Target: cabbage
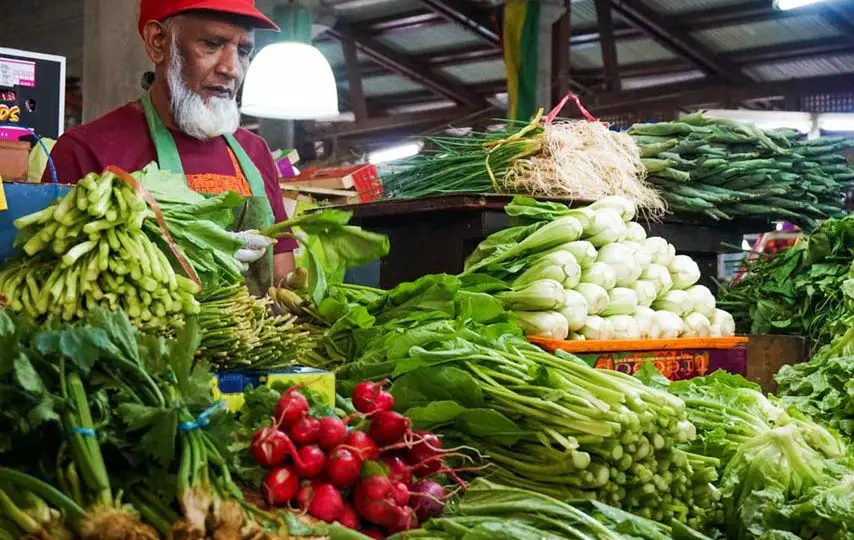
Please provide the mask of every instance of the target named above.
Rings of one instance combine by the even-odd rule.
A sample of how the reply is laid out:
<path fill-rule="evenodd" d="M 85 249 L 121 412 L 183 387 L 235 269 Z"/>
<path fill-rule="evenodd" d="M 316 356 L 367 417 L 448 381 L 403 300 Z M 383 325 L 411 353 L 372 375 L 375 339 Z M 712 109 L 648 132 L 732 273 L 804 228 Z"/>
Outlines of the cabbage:
<path fill-rule="evenodd" d="M 641 279 L 647 281 L 652 282 L 655 287 L 657 292 L 656 297 L 659 298 L 668 293 L 672 287 L 672 279 L 669 270 L 663 265 L 653 263 L 642 272 Z"/>
<path fill-rule="evenodd" d="M 660 331 L 655 311 L 647 307 L 638 306 L 634 316 L 640 334 L 640 338 L 647 339 L 658 339 Z"/>
<path fill-rule="evenodd" d="M 695 285 L 685 290 L 692 300 L 694 312 L 700 313 L 710 319 L 714 315 L 716 303 L 714 296 L 708 288 L 702 285 Z"/>
<path fill-rule="evenodd" d="M 616 287 L 608 292 L 609 301 L 606 309 L 601 312 L 602 316 L 623 315 L 632 315 L 635 311 L 638 305 L 638 300 L 637 295 L 632 289 L 620 287 Z"/>
<path fill-rule="evenodd" d="M 506 309 L 520 311 L 549 311 L 561 309 L 565 303 L 565 292 L 562 284 L 552 279 L 541 279 L 510 291 L 498 293 L 497 297 L 501 300 Z"/>
<path fill-rule="evenodd" d="M 688 256 L 684 255 L 676 255 L 668 268 L 671 274 L 674 288 L 683 290 L 688 288 L 697 283 L 701 276 L 699 268 L 696 262 Z"/>
<path fill-rule="evenodd" d="M 644 248 L 650 255 L 653 263 L 665 266 L 669 266 L 675 255 L 675 248 L 663 238 L 659 237 L 649 237 L 644 242 Z"/>
<path fill-rule="evenodd" d="M 713 314 L 710 320 L 713 327 L 717 327 L 718 334 L 722 337 L 731 337 L 735 335 L 735 324 L 732 315 L 725 311 L 720 309 L 715 309 Z"/>
<path fill-rule="evenodd" d="M 564 316 L 560 313 L 552 311 L 526 312 L 515 312 L 515 314 L 519 323 L 528 335 L 563 340 L 568 336 L 569 332 L 567 321 Z"/>
<path fill-rule="evenodd" d="M 653 307 L 657 310 L 662 310 L 671 312 L 680 317 L 692 311 L 693 307 L 691 299 L 685 291 L 679 290 L 672 290 L 658 299 L 653 303 Z"/>
<path fill-rule="evenodd" d="M 607 340 L 612 339 L 613 329 L 611 322 L 604 318 L 594 315 L 592 315 L 587 318 L 585 326 L 581 329 L 580 333 L 588 340 Z"/>
<path fill-rule="evenodd" d="M 623 243 L 613 243 L 601 247 L 598 253 L 597 262 L 602 262 L 607 264 L 615 271 L 615 285 L 621 287 L 629 287 L 640 277 L 641 269 L 636 261 L 631 247 Z"/>
<path fill-rule="evenodd" d="M 620 216 L 616 211 L 609 208 L 604 208 L 597 211 L 592 224 L 584 233 L 585 239 L 591 242 L 597 248 L 604 245 L 621 241 L 625 239 L 627 235 L 627 229 L 625 224 Z"/>
<path fill-rule="evenodd" d="M 652 262 L 651 256 L 644 248 L 643 244 L 638 242 L 627 241 L 622 243 L 631 249 L 634 259 L 642 271 L 649 267 Z"/>
<path fill-rule="evenodd" d="M 588 207 L 596 210 L 607 209 L 611 209 L 617 212 L 623 221 L 629 222 L 635 218 L 637 206 L 633 200 L 620 196 L 607 196 L 593 203 Z"/>
<path fill-rule="evenodd" d="M 655 314 L 659 329 L 659 337 L 665 339 L 670 339 L 677 338 L 682 334 L 684 327 L 684 323 L 682 319 L 674 313 L 667 311 L 656 311 Z"/>
<path fill-rule="evenodd" d="M 693 312 L 683 318 L 683 322 L 685 323 L 682 335 L 684 337 L 708 337 L 711 332 L 711 324 L 708 318 L 702 314 L 697 312 Z"/>
<path fill-rule="evenodd" d="M 646 307 L 648 308 L 656 298 L 657 294 L 656 288 L 653 282 L 645 280 L 637 280 L 631 288 L 636 293 L 638 306 Z"/>
<path fill-rule="evenodd" d="M 581 269 L 572 254 L 567 251 L 554 251 L 538 259 L 521 275 L 513 283 L 513 287 L 517 288 L 542 279 L 552 279 L 559 282 L 566 288 L 572 288 L 579 283 L 581 276 Z"/>
<path fill-rule="evenodd" d="M 598 261 L 591 265 L 587 270 L 583 271 L 580 282 L 583 283 L 592 283 L 600 286 L 607 290 L 616 286 L 616 271 L 608 264 Z"/>
<path fill-rule="evenodd" d="M 588 306 L 586 298 L 579 292 L 572 290 L 567 290 L 565 293 L 565 305 L 560 311 L 566 319 L 570 330 L 575 331 L 582 328 L 588 315 Z"/>
<path fill-rule="evenodd" d="M 576 261 L 583 270 L 588 268 L 595 262 L 598 255 L 597 251 L 593 245 L 590 242 L 582 240 L 569 242 L 556 247 L 552 252 L 561 251 L 566 251 L 570 253 L 575 257 Z"/>
<path fill-rule="evenodd" d="M 647 236 L 645 229 L 639 223 L 635 222 L 631 222 L 627 224 L 627 241 L 642 243 L 646 240 Z"/>
<path fill-rule="evenodd" d="M 607 291 L 599 285 L 588 283 L 581 283 L 576 287 L 575 291 L 581 294 L 586 300 L 588 308 L 588 314 L 593 315 L 598 314 L 607 308 L 609 301 L 609 297 Z"/>
<path fill-rule="evenodd" d="M 641 336 L 637 323 L 633 317 L 628 315 L 615 315 L 613 316 L 607 317 L 607 321 L 610 322 L 613 328 L 613 339 L 639 339 Z"/>

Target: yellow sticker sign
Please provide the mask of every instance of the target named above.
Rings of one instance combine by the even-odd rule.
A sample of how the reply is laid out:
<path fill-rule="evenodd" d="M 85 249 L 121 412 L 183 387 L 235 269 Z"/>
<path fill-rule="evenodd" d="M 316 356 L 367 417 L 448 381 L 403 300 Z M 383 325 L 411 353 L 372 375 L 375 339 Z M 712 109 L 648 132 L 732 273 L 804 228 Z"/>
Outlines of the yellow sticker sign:
<path fill-rule="evenodd" d="M 4 190 L 3 188 L 3 184 L 2 177 L 0 177 L 0 211 L 6 211 L 8 208 Z"/>

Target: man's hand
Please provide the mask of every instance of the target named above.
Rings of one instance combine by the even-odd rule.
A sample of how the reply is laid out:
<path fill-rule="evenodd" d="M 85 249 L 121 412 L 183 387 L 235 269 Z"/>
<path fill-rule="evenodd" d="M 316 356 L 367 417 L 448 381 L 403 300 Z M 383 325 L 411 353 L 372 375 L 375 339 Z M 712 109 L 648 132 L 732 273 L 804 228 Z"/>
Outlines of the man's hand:
<path fill-rule="evenodd" d="M 235 258 L 243 264 L 244 271 L 248 270 L 248 266 L 262 258 L 269 247 L 276 243 L 276 240 L 262 235 L 256 230 L 250 230 L 235 233 L 231 233 L 233 237 L 243 242 L 243 247 L 236 252 Z"/>

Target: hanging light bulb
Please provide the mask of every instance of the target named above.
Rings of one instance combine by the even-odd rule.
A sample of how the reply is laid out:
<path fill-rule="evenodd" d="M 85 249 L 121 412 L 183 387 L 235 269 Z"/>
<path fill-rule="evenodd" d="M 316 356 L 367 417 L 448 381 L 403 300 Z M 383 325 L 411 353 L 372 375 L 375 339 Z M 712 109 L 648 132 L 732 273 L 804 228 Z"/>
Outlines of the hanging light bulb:
<path fill-rule="evenodd" d="M 242 98 L 242 113 L 256 117 L 289 120 L 327 119 L 339 116 L 337 87 L 330 64 L 318 49 L 306 43 L 287 41 L 269 45 L 260 51 L 251 64 L 245 80 Z"/>

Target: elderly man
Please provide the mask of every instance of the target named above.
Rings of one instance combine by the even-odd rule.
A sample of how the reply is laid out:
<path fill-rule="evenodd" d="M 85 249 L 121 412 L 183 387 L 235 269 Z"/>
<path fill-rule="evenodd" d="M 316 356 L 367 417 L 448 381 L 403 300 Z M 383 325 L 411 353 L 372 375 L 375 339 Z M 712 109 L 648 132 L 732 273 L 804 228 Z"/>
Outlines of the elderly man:
<path fill-rule="evenodd" d="M 240 236 L 245 245 L 236 255 L 249 269 L 245 277 L 254 291 L 264 291 L 271 280 L 279 283 L 294 267 L 293 251 L 297 244 L 291 240 L 281 240 L 270 250 L 268 240 L 251 231 L 287 219 L 278 183 L 278 171 L 265 140 L 238 126 L 240 118 L 236 97 L 248 68 L 256 28 L 278 30 L 277 26 L 254 7 L 254 0 L 141 0 L 141 11 L 138 28 L 148 55 L 154 65 L 154 80 L 149 92 L 143 93 L 138 101 L 131 102 L 67 133 L 59 139 L 52 153 L 60 181 L 72 184 L 90 172 L 101 172 L 110 164 L 135 172 L 154 160 L 163 169 L 183 174 L 190 188 L 200 193 L 215 194 L 231 190 L 247 198 Z"/>

